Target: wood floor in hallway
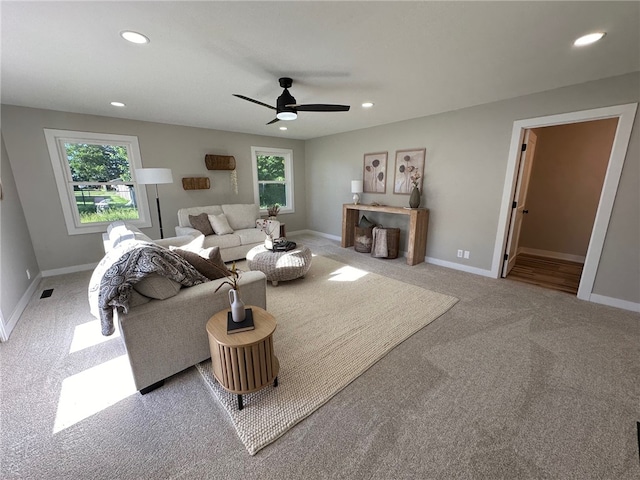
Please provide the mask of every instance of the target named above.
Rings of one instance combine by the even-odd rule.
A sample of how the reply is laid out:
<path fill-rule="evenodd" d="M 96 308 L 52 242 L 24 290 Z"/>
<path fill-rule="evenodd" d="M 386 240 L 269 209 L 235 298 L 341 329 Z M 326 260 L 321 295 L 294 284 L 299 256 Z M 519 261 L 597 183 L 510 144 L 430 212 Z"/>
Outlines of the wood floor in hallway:
<path fill-rule="evenodd" d="M 528 254 L 518 254 L 515 265 L 507 277 L 509 279 L 535 284 L 544 287 L 567 292 L 573 294 L 577 294 L 578 289 L 583 267 L 582 263 L 570 261 L 537 256 Z"/>

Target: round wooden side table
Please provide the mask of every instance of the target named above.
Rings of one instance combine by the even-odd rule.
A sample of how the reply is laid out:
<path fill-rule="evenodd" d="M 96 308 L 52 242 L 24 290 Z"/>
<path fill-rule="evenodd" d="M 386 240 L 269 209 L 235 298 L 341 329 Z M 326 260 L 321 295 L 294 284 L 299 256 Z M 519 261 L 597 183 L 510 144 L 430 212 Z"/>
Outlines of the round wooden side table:
<path fill-rule="evenodd" d="M 242 395 L 260 390 L 272 382 L 275 388 L 278 384 L 279 362 L 273 351 L 273 341 L 272 337 L 277 325 L 274 317 L 262 308 L 254 306 L 246 306 L 252 310 L 255 329 L 237 333 L 227 334 L 227 319 L 228 309 L 217 313 L 210 318 L 206 325 L 209 341 L 211 354 L 213 375 L 223 388 L 238 396 L 238 409 L 243 410 Z"/>

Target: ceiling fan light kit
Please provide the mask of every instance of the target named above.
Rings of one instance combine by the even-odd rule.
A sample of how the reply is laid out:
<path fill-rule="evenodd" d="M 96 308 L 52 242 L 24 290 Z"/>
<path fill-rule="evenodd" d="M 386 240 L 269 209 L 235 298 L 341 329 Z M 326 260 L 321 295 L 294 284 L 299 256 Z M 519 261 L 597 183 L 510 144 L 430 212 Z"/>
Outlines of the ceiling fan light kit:
<path fill-rule="evenodd" d="M 346 105 L 318 104 L 306 104 L 300 105 L 296 103 L 296 99 L 291 95 L 288 89 L 292 86 L 293 80 L 288 77 L 283 77 L 279 79 L 280 86 L 284 89 L 283 93 L 277 98 L 276 107 L 272 106 L 251 98 L 237 94 L 232 95 L 242 99 L 277 111 L 276 118 L 266 124 L 269 125 L 277 122 L 281 120 L 286 121 L 296 120 L 298 111 L 323 112 L 332 112 L 349 111 L 350 106 Z"/>

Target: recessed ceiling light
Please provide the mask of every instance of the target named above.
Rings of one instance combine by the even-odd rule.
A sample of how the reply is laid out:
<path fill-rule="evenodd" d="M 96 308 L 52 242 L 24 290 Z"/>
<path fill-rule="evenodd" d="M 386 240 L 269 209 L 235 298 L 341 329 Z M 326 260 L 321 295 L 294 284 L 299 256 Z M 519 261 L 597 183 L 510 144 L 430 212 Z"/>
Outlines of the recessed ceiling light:
<path fill-rule="evenodd" d="M 281 129 L 279 130 L 286 131 L 287 129 L 287 127 L 283 126 L 282 126 L 278 128 Z"/>
<path fill-rule="evenodd" d="M 374 103 L 370 102 L 364 102 L 363 104 L 362 102 L 362 107 L 365 108 L 370 108 L 374 106 Z"/>
<path fill-rule="evenodd" d="M 125 104 L 121 102 L 114 101 L 109 103 L 113 106 L 119 107 L 123 107 L 127 106 Z"/>
<path fill-rule="evenodd" d="M 588 34 L 579 38 L 574 42 L 574 46 L 583 46 L 591 44 L 598 41 L 605 36 L 605 32 L 598 32 L 594 33 Z"/>
<path fill-rule="evenodd" d="M 123 31 L 119 33 L 124 39 L 130 42 L 138 44 L 145 44 L 150 42 L 149 38 L 137 32 L 131 31 Z"/>

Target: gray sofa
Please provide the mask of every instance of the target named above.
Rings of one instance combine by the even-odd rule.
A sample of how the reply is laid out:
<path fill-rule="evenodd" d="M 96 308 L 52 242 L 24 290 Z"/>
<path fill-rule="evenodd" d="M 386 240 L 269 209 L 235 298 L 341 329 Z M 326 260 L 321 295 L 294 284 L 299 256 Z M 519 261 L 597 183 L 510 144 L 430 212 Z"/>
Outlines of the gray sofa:
<path fill-rule="evenodd" d="M 164 384 L 164 379 L 209 358 L 210 354 L 206 325 L 210 317 L 218 312 L 229 308 L 228 285 L 224 285 L 218 292 L 213 293 L 225 278 L 185 288 L 179 288 L 176 294 L 163 299 L 145 297 L 138 291 L 132 299 L 128 313 L 114 311 L 114 322 L 119 328 L 129 359 L 136 389 L 144 394 Z M 258 306 L 266 309 L 266 276 L 260 271 L 245 271 L 240 276 L 240 294 L 245 304 Z M 107 234 L 103 235 L 104 246 L 107 251 L 122 242 L 152 241 L 136 228 L 117 221 L 116 227 L 112 224 Z M 181 246 L 194 240 L 191 235 L 153 241 L 162 246 Z M 160 298 L 165 296 L 161 287 L 141 290 L 145 292 L 160 292 Z"/>
<path fill-rule="evenodd" d="M 224 234 L 213 233 L 205 236 L 204 248 L 219 246 L 223 261 L 227 262 L 245 258 L 248 251 L 253 247 L 264 243 L 266 235 L 262 230 L 256 227 L 256 222 L 260 217 L 259 206 L 254 204 L 228 204 L 185 208 L 178 210 L 178 225 L 175 229 L 178 236 L 190 235 L 197 236 L 203 233 L 199 230 L 193 228 L 189 216 L 194 216 L 202 214 L 213 215 L 224 215 L 233 232 Z"/>

